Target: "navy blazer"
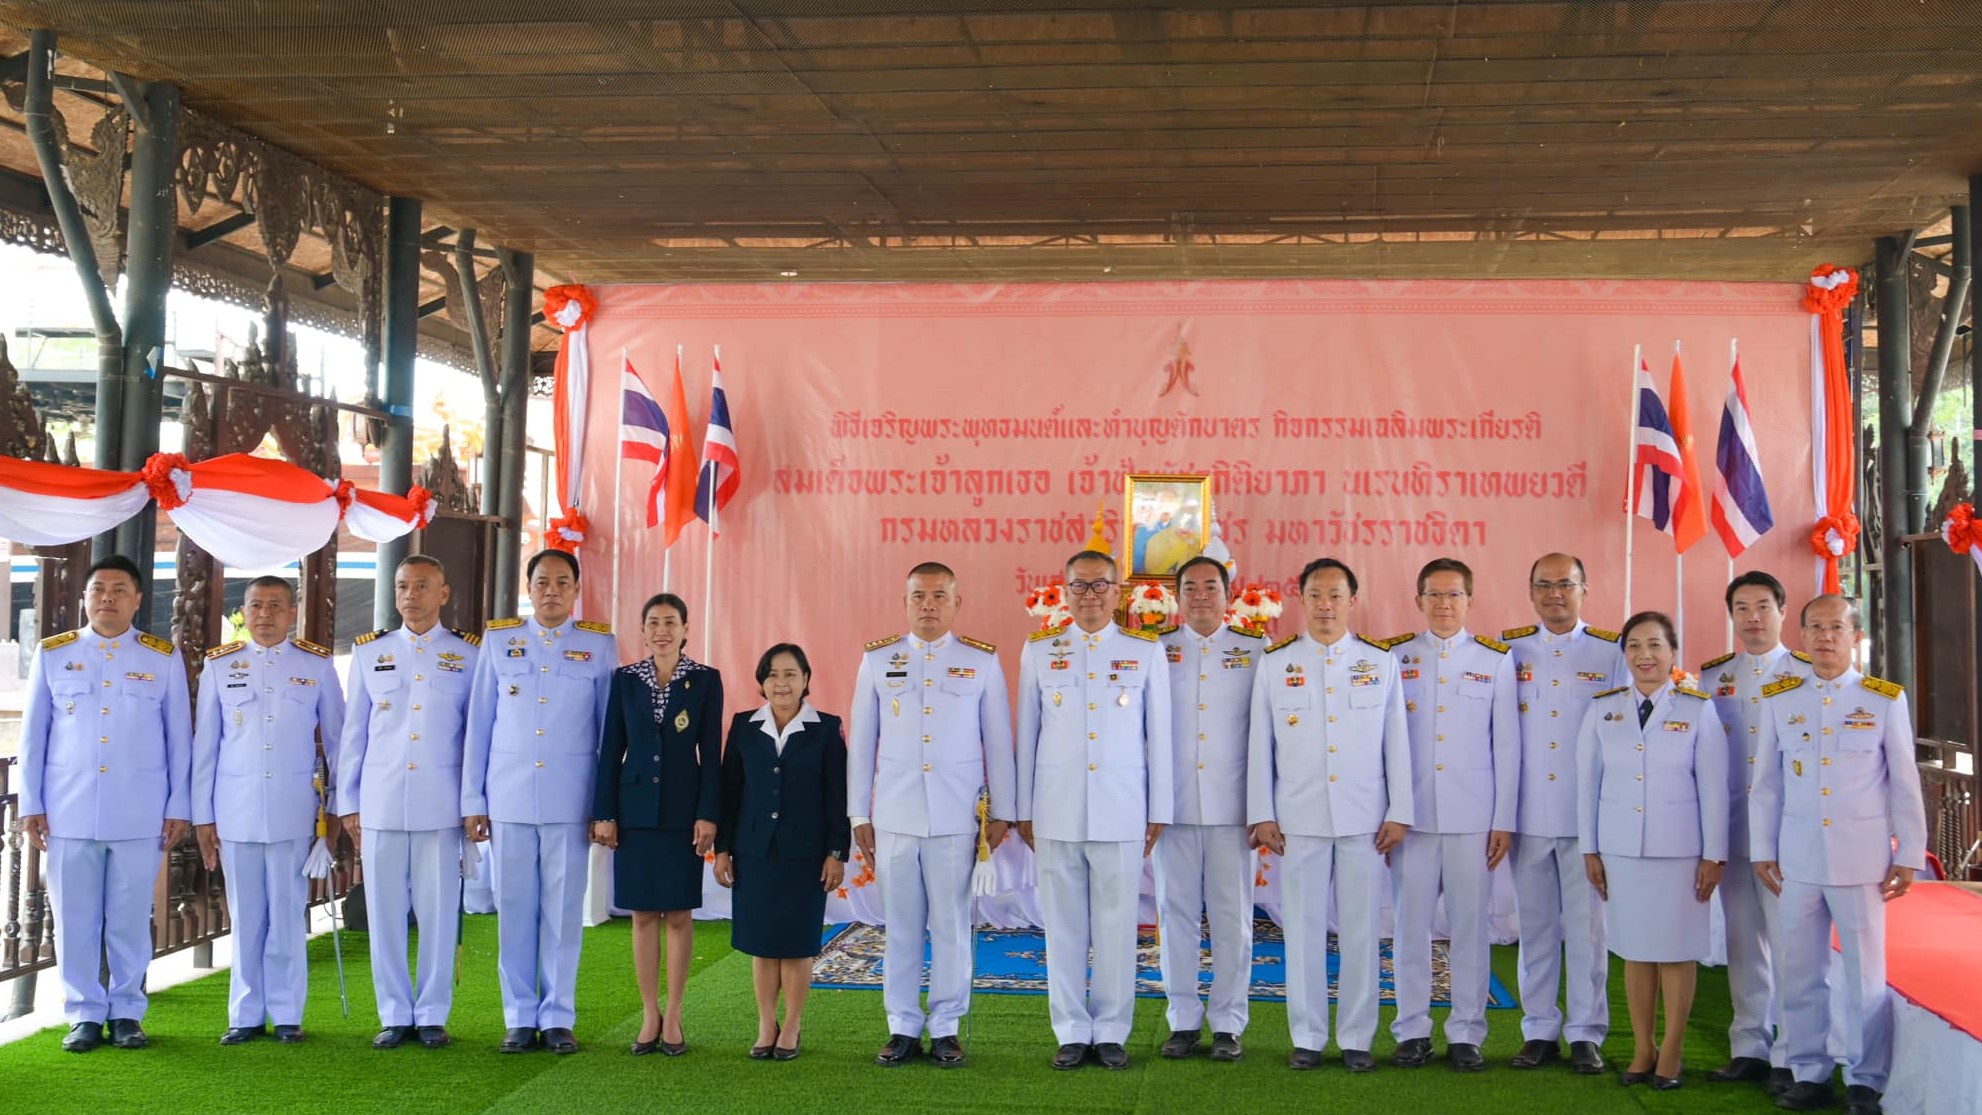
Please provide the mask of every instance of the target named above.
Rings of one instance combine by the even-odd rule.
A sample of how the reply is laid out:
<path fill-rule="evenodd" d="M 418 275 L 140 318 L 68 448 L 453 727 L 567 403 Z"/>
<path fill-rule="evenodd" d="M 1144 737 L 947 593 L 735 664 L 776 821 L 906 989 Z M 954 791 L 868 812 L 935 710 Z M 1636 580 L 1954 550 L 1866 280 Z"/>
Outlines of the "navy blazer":
<path fill-rule="evenodd" d="M 718 670 L 702 665 L 670 683 L 665 725 L 655 725 L 650 688 L 628 665 L 614 672 L 598 751 L 592 818 L 635 828 L 690 829 L 696 821 L 719 822 L 722 800 L 720 721 L 723 710 L 723 685 Z"/>
<path fill-rule="evenodd" d="M 781 860 L 822 861 L 830 853 L 845 862 L 850 849 L 851 835 L 846 808 L 846 750 L 841 719 L 821 712 L 817 722 L 803 726 L 788 739 L 782 756 L 750 712 L 734 716 L 723 756 L 723 810 L 715 845 L 715 851 Z"/>

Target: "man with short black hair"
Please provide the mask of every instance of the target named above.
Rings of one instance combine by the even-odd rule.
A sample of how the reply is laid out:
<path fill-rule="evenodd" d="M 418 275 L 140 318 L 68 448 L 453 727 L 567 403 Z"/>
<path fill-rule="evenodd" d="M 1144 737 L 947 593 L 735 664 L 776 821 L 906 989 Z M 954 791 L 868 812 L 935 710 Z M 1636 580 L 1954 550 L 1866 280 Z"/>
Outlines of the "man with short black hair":
<path fill-rule="evenodd" d="M 131 628 L 144 599 L 137 564 L 118 554 L 92 564 L 85 585 L 86 626 L 43 640 L 31 666 L 21 727 L 20 824 L 36 848 L 44 851 L 67 1030 L 62 1049 L 88 1053 L 108 1038 L 117 1048 L 136 1049 L 148 1044 L 141 1023 L 148 1003 L 142 984 L 153 952 L 152 901 L 162 857 L 188 831 L 191 733 L 187 678 L 182 660 L 170 642 Z M 99 975 L 107 959 L 108 988 Z"/>
<path fill-rule="evenodd" d="M 1112 619 L 1121 593 L 1115 560 L 1106 553 L 1086 549 L 1067 560 L 1065 574 L 1073 618 L 1071 624 L 1034 633 L 1023 651 L 1017 714 L 1017 817 L 1021 838 L 1035 849 L 1046 936 L 1049 1010 L 1059 1046 L 1052 1061 L 1056 1069 L 1078 1069 L 1091 1054 L 1107 1069 L 1125 1069 L 1134 1007 L 1138 897 L 1143 863 L 1174 812 L 1169 681 L 1154 634 L 1117 627 Z"/>
<path fill-rule="evenodd" d="M 1246 825 L 1246 773 L 1251 687 L 1263 646 L 1262 635 L 1224 623 L 1229 597 L 1228 572 L 1219 561 L 1200 555 L 1183 562 L 1175 577 L 1182 622 L 1161 632 L 1170 681 L 1174 804 L 1173 821 L 1152 854 L 1161 942 L 1160 965 L 1168 1001 L 1166 1016 L 1171 1032 L 1160 1053 L 1171 1060 L 1189 1057 L 1198 1046 L 1207 1012 L 1199 991 L 1202 925 L 1209 920 L 1212 960 L 1209 1020 L 1213 1032 L 1212 1059 L 1233 1062 L 1242 1057 L 1241 1037 L 1248 1021 L 1253 939 L 1253 856 Z"/>
<path fill-rule="evenodd" d="M 314 777 L 321 743 L 326 769 L 334 769 L 343 719 L 343 695 L 329 648 L 291 636 L 297 615 L 295 587 L 283 577 L 262 576 L 246 585 L 242 610 L 250 638 L 210 649 L 201 677 L 193 750 L 193 820 L 207 869 L 223 867 L 233 946 L 227 1028 L 219 1042 L 232 1047 L 261 1037 L 270 1022 L 277 1040 L 290 1045 L 305 1040 L 301 1022 L 307 991 L 308 881 L 302 870 L 316 832 L 318 802 Z"/>

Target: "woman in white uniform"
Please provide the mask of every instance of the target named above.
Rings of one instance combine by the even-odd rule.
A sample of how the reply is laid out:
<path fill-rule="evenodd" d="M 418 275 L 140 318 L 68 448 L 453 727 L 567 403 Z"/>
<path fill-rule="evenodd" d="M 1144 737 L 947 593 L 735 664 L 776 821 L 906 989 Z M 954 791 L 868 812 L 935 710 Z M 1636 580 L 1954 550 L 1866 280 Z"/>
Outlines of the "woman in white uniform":
<path fill-rule="evenodd" d="M 1622 632 L 1622 646 L 1633 684 L 1596 695 L 1586 715 L 1579 738 L 1579 833 L 1589 880 L 1603 901 L 1609 949 L 1624 960 L 1627 1000 L 1634 1041 L 1633 1057 L 1622 1078 L 1626 1086 L 1650 1081 L 1656 1090 L 1681 1087 L 1682 1043 L 1695 989 L 1698 960 L 1710 953 L 1709 899 L 1718 884 L 1727 855 L 1728 761 L 1724 730 L 1707 694 L 1672 683 L 1677 641 L 1672 623 L 1663 613 L 1645 612 L 1632 616 Z M 1663 1040 L 1654 1046 L 1653 1036 L 1661 999 L 1666 1013 Z"/>

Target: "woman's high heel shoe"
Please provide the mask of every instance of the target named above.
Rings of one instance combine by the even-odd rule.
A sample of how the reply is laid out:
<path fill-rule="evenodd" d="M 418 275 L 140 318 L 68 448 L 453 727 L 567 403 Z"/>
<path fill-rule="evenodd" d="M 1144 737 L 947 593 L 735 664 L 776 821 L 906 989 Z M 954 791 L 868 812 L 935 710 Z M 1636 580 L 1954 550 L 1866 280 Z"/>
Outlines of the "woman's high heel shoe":
<path fill-rule="evenodd" d="M 1648 1070 L 1641 1072 L 1635 1072 L 1627 1069 L 1621 1073 L 1621 1081 L 1624 1086 L 1634 1086 L 1650 1082 L 1654 1077 L 1654 1071 Z"/>
<path fill-rule="evenodd" d="M 1654 1074 L 1652 1078 L 1652 1086 L 1653 1090 L 1665 1091 L 1676 1090 L 1682 1087 L 1683 1082 L 1681 1074 L 1683 1068 L 1670 1077 Z"/>
<path fill-rule="evenodd" d="M 799 1043 L 802 1039 L 802 1033 L 799 1039 L 795 1039 L 794 1045 L 788 1049 L 774 1044 L 771 1053 L 771 1059 L 782 1062 L 794 1060 L 800 1055 Z"/>
<path fill-rule="evenodd" d="M 764 1045 L 754 1046 L 748 1051 L 750 1059 L 765 1060 L 772 1059 L 777 1037 L 780 1032 L 775 1026 L 773 1043 Z"/>
<path fill-rule="evenodd" d="M 682 1027 L 682 1042 L 669 1042 L 662 1038 L 658 1043 L 660 1051 L 665 1055 L 671 1057 L 678 1057 L 685 1053 L 688 1047 L 685 1038 L 685 1027 Z"/>

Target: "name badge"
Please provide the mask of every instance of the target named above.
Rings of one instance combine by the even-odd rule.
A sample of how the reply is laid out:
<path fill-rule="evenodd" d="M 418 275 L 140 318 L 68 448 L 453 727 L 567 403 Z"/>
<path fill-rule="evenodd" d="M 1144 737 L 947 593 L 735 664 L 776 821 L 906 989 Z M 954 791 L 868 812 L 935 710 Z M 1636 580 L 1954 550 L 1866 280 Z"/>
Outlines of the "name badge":
<path fill-rule="evenodd" d="M 885 672 L 884 676 L 887 678 L 906 678 L 908 673 L 904 670 L 893 670 Z"/>
<path fill-rule="evenodd" d="M 1690 722 L 1666 720 L 1662 724 L 1662 730 L 1669 732 L 1674 732 L 1683 733 L 1691 730 L 1691 726 Z"/>
<path fill-rule="evenodd" d="M 374 672 L 390 672 L 396 670 L 396 665 L 388 663 L 375 664 L 372 668 Z"/>
<path fill-rule="evenodd" d="M 1285 678 L 1285 686 L 1291 688 L 1297 688 L 1305 686 L 1305 679 L 1304 675 L 1295 674 L 1297 675 L 1290 675 Z"/>
<path fill-rule="evenodd" d="M 512 646 L 506 649 L 506 657 L 513 658 L 520 658 L 525 657 L 526 652 L 525 648 Z"/>
<path fill-rule="evenodd" d="M 1404 680 L 1417 680 L 1420 676 L 1420 671 L 1415 668 L 1409 668 L 1401 671 L 1400 677 Z"/>

